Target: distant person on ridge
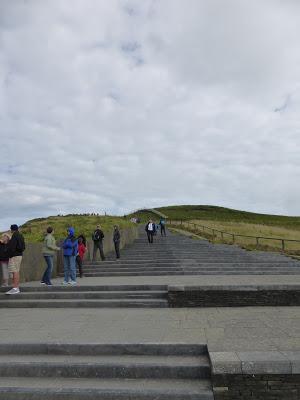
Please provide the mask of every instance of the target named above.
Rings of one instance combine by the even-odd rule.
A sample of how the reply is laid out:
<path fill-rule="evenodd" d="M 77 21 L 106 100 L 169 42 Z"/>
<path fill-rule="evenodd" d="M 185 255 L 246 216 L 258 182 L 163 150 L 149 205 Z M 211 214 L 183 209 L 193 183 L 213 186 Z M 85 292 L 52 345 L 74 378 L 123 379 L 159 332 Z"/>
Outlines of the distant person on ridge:
<path fill-rule="evenodd" d="M 56 251 L 60 250 L 60 249 L 56 244 L 56 243 L 55 239 L 53 235 L 54 232 L 52 227 L 48 227 L 47 229 L 47 233 L 44 240 L 43 248 L 42 252 L 47 265 L 46 269 L 41 280 L 41 284 L 44 284 L 50 286 L 52 285 L 51 280 L 53 265 L 54 255 Z"/>
<path fill-rule="evenodd" d="M 76 278 L 76 258 L 78 251 L 78 242 L 75 236 L 75 231 L 73 227 L 69 227 L 67 231 L 68 235 L 63 243 L 64 267 L 64 278 L 63 285 L 77 285 Z"/>
<path fill-rule="evenodd" d="M 147 234 L 148 240 L 149 243 L 153 243 L 153 237 L 156 231 L 156 226 L 154 222 L 150 219 L 148 223 L 146 225 L 145 229 Z"/>
<path fill-rule="evenodd" d="M 83 261 L 84 255 L 86 251 L 86 247 L 83 240 L 82 236 L 81 235 L 78 239 L 78 253 L 76 257 L 76 262 L 78 266 L 79 270 L 79 275 L 81 279 L 83 276 L 83 271 L 82 269 L 83 265 Z"/>
<path fill-rule="evenodd" d="M 25 243 L 23 235 L 19 231 L 18 225 L 14 224 L 10 227 L 12 236 L 8 246 L 9 259 L 8 270 L 9 274 L 12 274 L 13 278 L 13 285 L 12 289 L 5 293 L 8 295 L 12 295 L 20 293 L 19 284 L 19 275 L 22 259 L 23 253 L 25 249 Z"/>
<path fill-rule="evenodd" d="M 161 234 L 161 236 L 166 236 L 166 230 L 165 225 L 166 223 L 164 218 L 161 218 L 159 223 Z"/>
<path fill-rule="evenodd" d="M 114 226 L 113 239 L 115 250 L 117 260 L 118 259 L 120 259 L 120 245 L 121 235 L 119 229 L 117 225 Z"/>
<path fill-rule="evenodd" d="M 2 287 L 6 287 L 8 286 L 9 276 L 8 267 L 9 259 L 9 255 L 8 250 L 9 252 L 8 244 L 10 239 L 10 235 L 6 233 L 5 233 L 1 236 L 0 243 L 0 265 L 2 269 Z"/>
<path fill-rule="evenodd" d="M 103 244 L 104 234 L 102 230 L 100 225 L 97 225 L 96 229 L 93 234 L 92 237 L 93 243 L 94 241 L 93 256 L 93 261 L 97 260 L 96 259 L 97 251 L 99 248 L 100 255 L 103 262 L 105 259 L 105 257 L 103 249 Z"/>

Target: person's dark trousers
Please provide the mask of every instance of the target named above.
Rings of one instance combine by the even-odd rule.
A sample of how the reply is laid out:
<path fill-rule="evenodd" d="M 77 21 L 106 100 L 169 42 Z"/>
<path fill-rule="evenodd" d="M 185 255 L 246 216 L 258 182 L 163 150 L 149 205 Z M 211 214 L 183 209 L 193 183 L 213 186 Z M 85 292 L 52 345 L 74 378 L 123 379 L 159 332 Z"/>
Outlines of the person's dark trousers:
<path fill-rule="evenodd" d="M 147 233 L 148 241 L 149 243 L 153 243 L 153 232 L 149 231 Z"/>
<path fill-rule="evenodd" d="M 120 241 L 115 241 L 117 242 L 114 242 L 116 257 L 118 260 L 120 257 Z"/>
<path fill-rule="evenodd" d="M 78 266 L 79 270 L 79 275 L 81 279 L 83 275 L 83 268 L 82 270 L 83 265 L 81 257 L 78 254 L 76 257 L 76 262 Z"/>
<path fill-rule="evenodd" d="M 103 262 L 105 259 L 105 257 L 103 249 L 103 243 L 102 241 L 96 242 L 94 241 L 93 257 L 93 261 L 97 260 L 96 259 L 97 251 L 99 248 L 101 258 Z"/>
<path fill-rule="evenodd" d="M 51 279 L 53 267 L 53 256 L 51 255 L 44 255 L 44 258 L 46 262 L 47 266 L 42 278 L 41 281 L 42 282 L 48 285 L 51 285 Z"/>
<path fill-rule="evenodd" d="M 166 231 L 165 226 L 161 225 L 161 236 L 166 236 Z"/>

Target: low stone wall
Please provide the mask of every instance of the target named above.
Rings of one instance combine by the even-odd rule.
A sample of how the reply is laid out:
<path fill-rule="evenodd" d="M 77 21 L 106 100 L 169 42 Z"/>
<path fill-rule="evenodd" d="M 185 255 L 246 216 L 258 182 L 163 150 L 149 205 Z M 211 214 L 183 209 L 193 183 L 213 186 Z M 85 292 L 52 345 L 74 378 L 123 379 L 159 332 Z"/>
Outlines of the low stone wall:
<path fill-rule="evenodd" d="M 21 282 L 40 280 L 44 271 L 46 266 L 42 253 L 42 243 L 26 243 L 26 249 L 23 256 L 20 273 L 20 278 Z M 132 243 L 138 236 L 138 230 L 136 226 L 132 226 L 121 230 L 121 248 L 128 244 Z M 63 269 L 63 258 L 61 250 L 54 258 L 54 262 L 53 277 L 56 277 Z M 114 247 L 112 239 L 112 232 L 104 232 L 105 236 L 104 241 L 104 250 L 106 254 L 114 250 Z M 88 251 L 86 254 L 86 260 L 91 260 L 93 253 L 93 244 L 92 240 L 88 240 Z M 0 277 L 2 280 L 2 271 L 0 267 Z M 99 253 L 97 257 L 99 259 Z"/>
<path fill-rule="evenodd" d="M 212 367 L 212 381 L 215 400 L 296 400 L 300 399 L 300 351 L 292 352 L 280 352 L 276 351 L 266 352 L 213 352 L 209 353 Z"/>
<path fill-rule="evenodd" d="M 265 285 L 257 286 L 244 286 L 240 287 L 234 286 L 224 286 L 220 287 L 206 286 L 181 286 L 177 285 L 168 287 L 168 301 L 170 307 L 228 307 L 232 306 L 236 307 L 247 306 L 300 306 L 300 289 L 299 285 L 283 285 L 269 286 Z"/>

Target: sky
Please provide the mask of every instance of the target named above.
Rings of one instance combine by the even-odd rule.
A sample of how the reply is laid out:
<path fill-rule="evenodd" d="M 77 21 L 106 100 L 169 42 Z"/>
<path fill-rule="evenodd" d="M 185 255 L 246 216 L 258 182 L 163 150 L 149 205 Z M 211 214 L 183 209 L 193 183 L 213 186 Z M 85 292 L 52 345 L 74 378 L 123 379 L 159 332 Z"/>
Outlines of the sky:
<path fill-rule="evenodd" d="M 15 0 L 0 0 L 0 198 L 1 204 L 0 229 L 4 229 L 12 223 L 22 223 L 28 219 L 62 213 L 94 212 L 120 214 L 139 208 L 179 204 L 209 204 L 265 213 L 300 215 L 300 67 L 300 2 L 296 0 Z"/>

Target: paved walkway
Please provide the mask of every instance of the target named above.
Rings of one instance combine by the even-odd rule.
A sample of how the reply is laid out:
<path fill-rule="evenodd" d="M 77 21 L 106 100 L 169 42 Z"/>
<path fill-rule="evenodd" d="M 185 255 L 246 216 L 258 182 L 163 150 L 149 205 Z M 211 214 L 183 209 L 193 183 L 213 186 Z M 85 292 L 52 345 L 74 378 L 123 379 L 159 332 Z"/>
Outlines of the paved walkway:
<path fill-rule="evenodd" d="M 0 342 L 50 342 L 115 343 L 173 342 L 194 343 L 208 343 L 210 351 L 253 350 L 300 350 L 300 307 L 249 307 L 244 308 L 154 309 L 1 309 Z"/>
<path fill-rule="evenodd" d="M 50 309 L 13 309 L 1 309 L 0 342 L 47 342 L 122 343 L 156 342 L 165 343 L 173 342 L 196 343 L 208 343 L 209 351 L 272 350 L 300 350 L 300 307 L 245 307 L 243 308 L 231 308 L 131 309 L 108 308 Z M 79 280 L 79 285 L 165 284 L 242 286 L 249 285 L 283 285 L 296 286 L 300 285 L 300 275 L 256 275 L 252 275 L 158 276 L 89 277 Z M 39 282 L 30 282 L 25 286 L 37 286 Z M 56 279 L 52 283 L 60 285 L 62 279 Z"/>

